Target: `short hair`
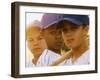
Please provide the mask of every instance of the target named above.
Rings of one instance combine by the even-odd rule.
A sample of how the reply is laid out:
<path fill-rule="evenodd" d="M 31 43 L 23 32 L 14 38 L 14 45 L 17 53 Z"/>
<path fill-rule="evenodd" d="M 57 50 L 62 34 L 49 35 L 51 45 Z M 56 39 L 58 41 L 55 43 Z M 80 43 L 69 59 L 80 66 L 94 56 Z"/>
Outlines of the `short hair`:
<path fill-rule="evenodd" d="M 41 25 L 39 21 L 35 21 L 33 22 L 26 27 L 26 40 L 28 35 L 29 34 L 35 34 L 43 32 L 42 31 Z"/>

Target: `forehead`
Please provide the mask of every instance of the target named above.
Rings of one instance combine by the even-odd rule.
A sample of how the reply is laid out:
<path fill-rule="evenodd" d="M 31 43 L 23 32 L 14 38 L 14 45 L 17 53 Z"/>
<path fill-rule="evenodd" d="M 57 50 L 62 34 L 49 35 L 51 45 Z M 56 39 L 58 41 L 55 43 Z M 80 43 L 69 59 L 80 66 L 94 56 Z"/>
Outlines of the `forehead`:
<path fill-rule="evenodd" d="M 41 29 L 36 27 L 37 28 L 33 27 L 35 28 L 32 27 L 30 27 L 26 29 L 26 33 L 27 37 L 28 37 L 32 36 L 30 37 L 34 36 L 32 37 L 37 36 L 41 35 L 42 30 Z"/>
<path fill-rule="evenodd" d="M 61 25 L 61 28 L 78 28 L 79 26 L 73 23 L 66 21 L 62 21 L 60 25 Z"/>

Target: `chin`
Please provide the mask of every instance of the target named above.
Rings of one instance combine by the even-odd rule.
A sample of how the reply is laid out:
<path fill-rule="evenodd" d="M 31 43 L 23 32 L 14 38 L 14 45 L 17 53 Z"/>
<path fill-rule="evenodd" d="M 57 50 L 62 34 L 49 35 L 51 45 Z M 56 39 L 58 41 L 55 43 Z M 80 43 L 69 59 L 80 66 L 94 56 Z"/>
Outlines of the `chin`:
<path fill-rule="evenodd" d="M 72 44 L 68 44 L 67 43 L 68 47 L 72 48 L 76 47 Z"/>

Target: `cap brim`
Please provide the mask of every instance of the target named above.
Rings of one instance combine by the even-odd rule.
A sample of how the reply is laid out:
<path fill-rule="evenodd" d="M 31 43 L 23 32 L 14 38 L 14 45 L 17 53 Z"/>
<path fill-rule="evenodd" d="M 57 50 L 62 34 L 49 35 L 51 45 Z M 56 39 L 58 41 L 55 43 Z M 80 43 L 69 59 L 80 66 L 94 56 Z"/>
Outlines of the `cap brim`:
<path fill-rule="evenodd" d="M 81 22 L 74 19 L 68 18 L 64 18 L 59 21 L 61 21 L 65 20 L 74 24 L 78 25 L 78 26 L 82 24 Z"/>
<path fill-rule="evenodd" d="M 53 21 L 53 22 L 49 24 L 42 28 L 45 29 L 53 25 L 54 24 L 58 23 L 60 21 Z"/>

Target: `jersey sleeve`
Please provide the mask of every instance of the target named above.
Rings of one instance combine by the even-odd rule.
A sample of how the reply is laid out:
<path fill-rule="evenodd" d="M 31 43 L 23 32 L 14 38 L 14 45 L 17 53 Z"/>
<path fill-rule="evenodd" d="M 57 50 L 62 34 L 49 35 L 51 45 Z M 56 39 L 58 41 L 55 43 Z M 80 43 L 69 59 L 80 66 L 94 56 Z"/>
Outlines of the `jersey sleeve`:
<path fill-rule="evenodd" d="M 39 59 L 37 63 L 38 66 L 49 66 L 47 65 L 51 63 L 60 57 L 60 55 L 59 54 L 47 49 L 45 49 L 42 54 L 39 58 Z"/>

